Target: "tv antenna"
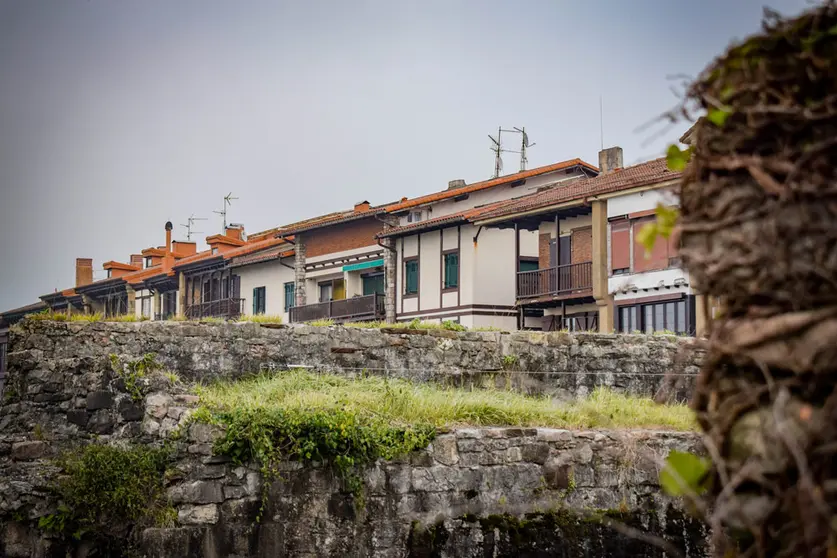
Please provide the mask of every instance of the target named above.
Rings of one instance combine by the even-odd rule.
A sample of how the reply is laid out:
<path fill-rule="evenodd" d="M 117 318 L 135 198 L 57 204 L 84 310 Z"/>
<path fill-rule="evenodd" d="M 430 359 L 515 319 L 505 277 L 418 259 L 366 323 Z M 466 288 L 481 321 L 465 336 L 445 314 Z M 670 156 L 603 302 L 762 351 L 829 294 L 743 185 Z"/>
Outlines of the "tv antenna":
<path fill-rule="evenodd" d="M 200 218 L 196 217 L 192 214 L 187 220 L 187 224 L 180 224 L 187 229 L 187 241 L 191 241 L 192 234 L 203 234 L 203 231 L 194 231 L 193 229 L 195 221 L 208 220 L 205 218 Z"/>
<path fill-rule="evenodd" d="M 227 225 L 227 207 L 232 205 L 230 201 L 240 199 L 236 197 L 232 197 L 232 192 L 230 192 L 224 199 L 223 207 L 221 211 L 214 211 L 214 213 L 221 215 L 223 220 L 223 225 L 222 234 L 226 231 Z"/>
<path fill-rule="evenodd" d="M 528 135 L 525 130 L 525 127 L 521 128 L 514 127 L 511 129 L 504 129 L 499 126 L 496 140 L 492 135 L 488 135 L 493 144 L 490 148 L 495 154 L 495 161 L 494 178 L 499 177 L 503 169 L 501 153 L 515 153 L 520 155 L 520 172 L 525 171 L 528 160 L 526 156 L 527 149 L 537 144 L 530 143 Z M 521 145 L 520 150 L 511 150 L 502 148 L 502 132 L 511 133 L 517 133 L 521 135 Z"/>

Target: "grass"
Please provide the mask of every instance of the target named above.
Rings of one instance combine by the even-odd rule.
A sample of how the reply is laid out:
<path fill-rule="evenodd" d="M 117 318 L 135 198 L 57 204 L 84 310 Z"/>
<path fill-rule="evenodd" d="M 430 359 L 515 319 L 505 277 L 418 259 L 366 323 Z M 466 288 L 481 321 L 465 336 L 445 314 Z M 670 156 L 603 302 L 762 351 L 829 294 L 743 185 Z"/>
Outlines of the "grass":
<path fill-rule="evenodd" d="M 306 326 L 307 325 L 318 327 L 326 327 L 331 326 L 335 324 L 334 320 L 330 319 L 321 319 L 319 320 L 315 320 L 306 322 Z"/>
<path fill-rule="evenodd" d="M 425 330 L 438 330 L 467 331 L 466 327 L 453 321 L 429 322 L 416 319 L 409 322 L 404 322 L 388 323 L 384 321 L 350 322 L 343 325 L 352 328 L 375 329 L 387 328 L 396 329 Z"/>
<path fill-rule="evenodd" d="M 281 315 L 258 314 L 256 315 L 243 315 L 238 318 L 239 323 L 240 322 L 267 323 L 274 324 L 279 324 L 283 323 L 283 319 Z"/>
<path fill-rule="evenodd" d="M 203 407 L 211 413 L 236 410 L 246 412 L 275 411 L 346 412 L 373 420 L 383 420 L 392 425 L 415 425 L 428 424 L 438 428 L 465 426 L 537 426 L 563 428 L 662 428 L 682 431 L 693 430 L 695 425 L 692 411 L 686 405 L 658 405 L 649 399 L 620 394 L 599 387 L 587 399 L 560 404 L 543 397 L 534 397 L 495 389 L 470 391 L 427 384 L 414 384 L 406 381 L 375 378 L 349 379 L 333 375 L 294 370 L 271 375 L 260 375 L 248 380 L 233 382 L 222 382 L 197 388 Z"/>
<path fill-rule="evenodd" d="M 89 323 L 96 322 L 132 322 L 147 321 L 151 318 L 144 316 L 137 317 L 135 314 L 127 314 L 105 317 L 103 313 L 98 312 L 90 314 L 80 314 L 74 313 L 68 316 L 65 312 L 56 312 L 48 310 L 39 313 L 26 316 L 27 319 L 36 320 L 71 322 L 85 322 Z"/>

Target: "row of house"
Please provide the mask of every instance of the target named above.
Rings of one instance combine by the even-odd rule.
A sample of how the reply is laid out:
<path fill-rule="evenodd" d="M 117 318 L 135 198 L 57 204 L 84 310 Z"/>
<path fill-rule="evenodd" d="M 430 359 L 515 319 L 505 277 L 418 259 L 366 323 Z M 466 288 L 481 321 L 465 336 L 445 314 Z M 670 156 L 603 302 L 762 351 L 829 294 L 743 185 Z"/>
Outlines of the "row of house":
<path fill-rule="evenodd" d="M 11 324 L 25 314 L 48 309 L 59 312 L 100 312 L 106 315 L 133 313 L 150 319 L 224 317 L 257 314 L 281 315 L 286 322 L 385 320 L 391 322 L 418 319 L 428 321 L 453 320 L 469 327 L 495 327 L 503 329 L 579 330 L 695 333 L 703 327 L 702 306 L 678 260 L 676 242 L 657 242 L 649 255 L 637 241 L 638 230 L 653 218 L 657 204 L 677 205 L 673 189 L 679 177 L 662 158 L 625 168 L 620 147 L 600 151 L 598 167 L 577 158 L 473 184 L 454 179 L 444 191 L 376 206 L 364 201 L 350 209 L 247 235 L 242 225 L 231 225 L 223 232 L 206 238 L 208 249 L 199 252 L 194 242 L 173 241 L 171 222 L 165 225 L 165 243 L 130 256 L 127 263 L 111 261 L 102 265 L 108 277 L 94 282 L 92 260 L 77 259 L 75 287 L 42 296 L 39 303 L 0 314 L 1 321 Z"/>

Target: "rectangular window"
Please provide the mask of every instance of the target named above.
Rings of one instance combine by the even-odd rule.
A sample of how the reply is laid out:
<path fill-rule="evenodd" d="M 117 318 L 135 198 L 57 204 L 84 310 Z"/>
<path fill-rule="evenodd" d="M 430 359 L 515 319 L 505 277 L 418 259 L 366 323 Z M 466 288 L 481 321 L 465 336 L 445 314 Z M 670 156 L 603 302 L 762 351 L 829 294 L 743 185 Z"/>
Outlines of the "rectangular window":
<path fill-rule="evenodd" d="M 152 297 L 141 297 L 141 316 L 151 318 Z"/>
<path fill-rule="evenodd" d="M 453 252 L 451 253 L 444 254 L 443 259 L 444 270 L 443 287 L 445 289 L 454 289 L 458 288 L 459 270 L 459 265 L 458 252 Z"/>
<path fill-rule="evenodd" d="M 256 315 L 260 314 L 264 314 L 266 309 L 266 287 L 262 286 L 253 289 L 253 314 Z"/>
<path fill-rule="evenodd" d="M 618 327 L 619 331 L 625 333 L 636 330 L 640 330 L 647 334 L 665 331 L 680 334 L 685 334 L 689 333 L 687 314 L 687 299 L 681 300 L 625 306 L 619 307 L 618 318 L 619 322 Z"/>
<path fill-rule="evenodd" d="M 404 292 L 405 295 L 413 295 L 418 293 L 419 279 L 419 263 L 418 259 L 411 259 L 409 260 L 405 260 L 404 265 L 405 269 Z"/>
<path fill-rule="evenodd" d="M 422 219 L 422 215 L 421 211 L 413 211 L 408 214 L 408 218 L 407 219 L 408 223 L 413 223 L 420 222 Z"/>
<path fill-rule="evenodd" d="M 295 282 L 288 282 L 284 284 L 284 308 L 286 312 L 291 308 L 295 306 Z"/>
<path fill-rule="evenodd" d="M 519 263 L 519 268 L 520 272 L 533 271 L 537 271 L 539 268 L 539 262 L 536 260 L 521 259 Z"/>
<path fill-rule="evenodd" d="M 319 292 L 319 303 L 327 302 L 331 301 L 333 296 L 333 285 L 331 281 L 326 282 L 318 284 Z"/>
<path fill-rule="evenodd" d="M 145 263 L 144 267 L 147 269 L 151 267 L 152 267 L 152 257 L 150 256 L 146 257 L 145 257 L 144 261 Z"/>
<path fill-rule="evenodd" d="M 384 294 L 384 273 L 375 273 L 373 274 L 362 275 L 362 292 L 364 296 L 375 294 Z"/>
<path fill-rule="evenodd" d="M 630 273 L 630 258 L 631 254 L 630 237 L 630 223 L 628 219 L 622 219 L 611 222 L 610 226 L 611 234 L 611 269 L 613 275 Z"/>

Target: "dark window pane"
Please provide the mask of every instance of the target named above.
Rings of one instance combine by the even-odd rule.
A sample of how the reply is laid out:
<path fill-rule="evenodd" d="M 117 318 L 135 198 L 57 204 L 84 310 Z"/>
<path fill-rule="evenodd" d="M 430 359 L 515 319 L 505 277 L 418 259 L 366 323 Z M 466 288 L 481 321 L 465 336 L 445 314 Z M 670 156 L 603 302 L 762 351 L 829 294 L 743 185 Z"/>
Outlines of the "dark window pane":
<path fill-rule="evenodd" d="M 665 309 L 663 304 L 654 304 L 654 331 L 659 331 L 664 329 L 664 325 Z"/>
<path fill-rule="evenodd" d="M 676 303 L 677 308 L 676 333 L 687 333 L 686 320 L 686 305 L 685 301 L 680 301 Z"/>
<path fill-rule="evenodd" d="M 675 307 L 676 303 L 672 302 L 665 304 L 665 309 L 666 313 L 665 318 L 665 325 L 664 329 L 671 331 L 675 331 Z"/>
<path fill-rule="evenodd" d="M 653 305 L 644 305 L 644 330 L 646 334 L 650 334 L 654 331 L 653 324 Z"/>

